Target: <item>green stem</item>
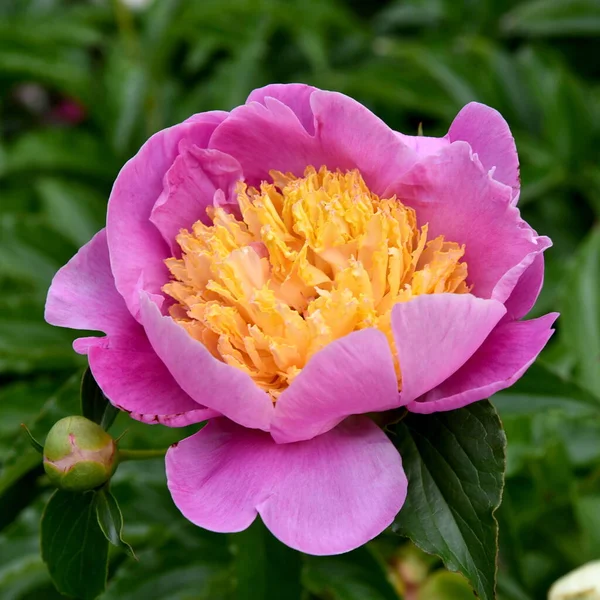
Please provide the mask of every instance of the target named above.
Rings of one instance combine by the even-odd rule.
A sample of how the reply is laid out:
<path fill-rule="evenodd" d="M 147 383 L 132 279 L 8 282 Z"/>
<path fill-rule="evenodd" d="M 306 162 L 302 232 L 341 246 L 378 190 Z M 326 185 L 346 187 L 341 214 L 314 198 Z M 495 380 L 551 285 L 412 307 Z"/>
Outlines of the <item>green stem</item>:
<path fill-rule="evenodd" d="M 166 449 L 152 449 L 146 450 L 124 449 L 119 449 L 119 458 L 121 462 L 129 460 L 144 460 L 156 458 L 163 458 L 166 453 Z"/>

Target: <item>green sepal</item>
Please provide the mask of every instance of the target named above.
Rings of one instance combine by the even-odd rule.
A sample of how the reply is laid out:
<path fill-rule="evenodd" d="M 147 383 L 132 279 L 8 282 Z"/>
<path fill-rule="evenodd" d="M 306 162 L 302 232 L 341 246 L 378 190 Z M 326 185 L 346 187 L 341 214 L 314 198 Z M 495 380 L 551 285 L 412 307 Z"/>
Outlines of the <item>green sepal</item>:
<path fill-rule="evenodd" d="M 36 440 L 27 426 L 23 423 L 20 424 L 22 428 L 26 434 L 31 445 L 35 450 L 41 454 L 43 454 L 43 445 Z"/>
<path fill-rule="evenodd" d="M 95 504 L 97 521 L 103 533 L 108 541 L 115 546 L 123 548 L 132 558 L 137 559 L 131 546 L 122 538 L 123 522 L 123 517 L 118 503 L 116 499 L 110 491 L 107 484 L 95 492 Z"/>

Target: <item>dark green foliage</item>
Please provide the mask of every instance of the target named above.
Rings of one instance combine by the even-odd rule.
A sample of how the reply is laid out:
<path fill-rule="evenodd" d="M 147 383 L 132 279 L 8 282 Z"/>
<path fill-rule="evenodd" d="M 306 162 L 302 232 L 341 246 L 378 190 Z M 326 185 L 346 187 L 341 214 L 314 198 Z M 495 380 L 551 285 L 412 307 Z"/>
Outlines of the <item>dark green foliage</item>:
<path fill-rule="evenodd" d="M 429 415 L 409 415 L 393 428 L 392 438 L 400 452 L 409 483 L 407 499 L 393 526 L 394 531 L 410 538 L 423 550 L 440 556 L 448 568 L 463 573 L 472 583 L 479 596 L 484 600 L 492 600 L 495 596 L 498 528 L 494 513 L 500 503 L 504 479 L 506 439 L 495 410 L 489 402 L 482 401 L 459 410 Z"/>
<path fill-rule="evenodd" d="M 57 490 L 50 499 L 44 511 L 41 527 L 41 536 L 42 557 L 46 563 L 51 576 L 58 590 L 65 595 L 86 600 L 93 600 L 104 590 L 107 574 L 108 542 L 99 525 L 96 515 L 95 492 L 75 493 Z"/>
<path fill-rule="evenodd" d="M 83 375 L 81 387 L 81 414 L 87 418 L 102 426 L 107 432 L 118 414 L 119 410 L 112 405 L 104 395 L 95 381 L 90 369 L 88 368 Z"/>

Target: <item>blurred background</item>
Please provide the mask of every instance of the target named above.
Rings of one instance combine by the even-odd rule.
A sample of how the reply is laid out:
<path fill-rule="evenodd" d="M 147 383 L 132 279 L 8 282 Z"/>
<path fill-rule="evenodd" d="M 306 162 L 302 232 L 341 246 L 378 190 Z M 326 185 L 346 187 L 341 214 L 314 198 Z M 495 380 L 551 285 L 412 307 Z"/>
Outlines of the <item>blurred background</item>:
<path fill-rule="evenodd" d="M 243 102 L 251 89 L 272 82 L 305 82 L 354 96 L 396 129 L 415 135 L 421 122 L 425 135 L 443 135 L 458 110 L 473 99 L 498 108 L 512 127 L 520 154 L 523 186 L 520 203 L 524 218 L 555 242 L 547 254 L 546 286 L 533 314 L 560 310 L 559 331 L 534 367 L 515 387 L 494 397 L 508 435 L 508 470 L 500 521 L 499 599 L 542 600 L 553 580 L 600 554 L 600 234 L 595 224 L 600 213 L 600 2 L 596 0 L 110 0 L 0 0 L 0 599 L 9 600 L 58 598 L 39 555 L 38 521 L 49 491 L 39 473 L 38 458 L 18 429 L 23 420 L 41 440 L 56 418 L 77 411 L 79 380 L 85 364 L 71 349 L 72 333 L 44 324 L 43 303 L 52 276 L 104 223 L 106 201 L 118 170 L 150 134 L 200 111 L 231 108 Z M 163 599 L 280 598 L 267 592 L 274 578 L 299 576 L 305 591 L 296 597 L 330 600 L 444 600 L 473 598 L 461 578 L 445 573 L 438 562 L 391 534 L 345 557 L 299 560 L 256 527 L 239 536 L 212 535 L 189 525 L 176 511 L 166 493 L 162 461 L 123 465 L 114 479 L 114 491 L 125 513 L 125 535 L 140 557 L 137 563 L 115 548 L 105 599 Z M 127 432 L 122 446 L 163 447 L 189 432 L 136 424 L 121 415 L 116 428 Z"/>

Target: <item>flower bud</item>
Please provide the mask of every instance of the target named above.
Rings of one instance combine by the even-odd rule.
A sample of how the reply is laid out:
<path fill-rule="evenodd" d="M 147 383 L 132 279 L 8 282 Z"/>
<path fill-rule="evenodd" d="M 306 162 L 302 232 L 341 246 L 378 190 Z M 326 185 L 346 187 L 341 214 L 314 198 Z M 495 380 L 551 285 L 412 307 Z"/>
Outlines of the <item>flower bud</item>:
<path fill-rule="evenodd" d="M 549 600 L 600 600 L 600 561 L 596 561 L 587 564 L 566 575 L 557 581 L 551 588 L 548 596 Z"/>
<path fill-rule="evenodd" d="M 116 469 L 118 462 L 118 455 L 115 441 L 97 424 L 81 416 L 71 416 L 59 420 L 52 428 L 48 434 L 44 449 L 44 468 L 51 481 L 59 488 L 70 491 L 84 491 L 93 489 L 108 481 Z"/>

